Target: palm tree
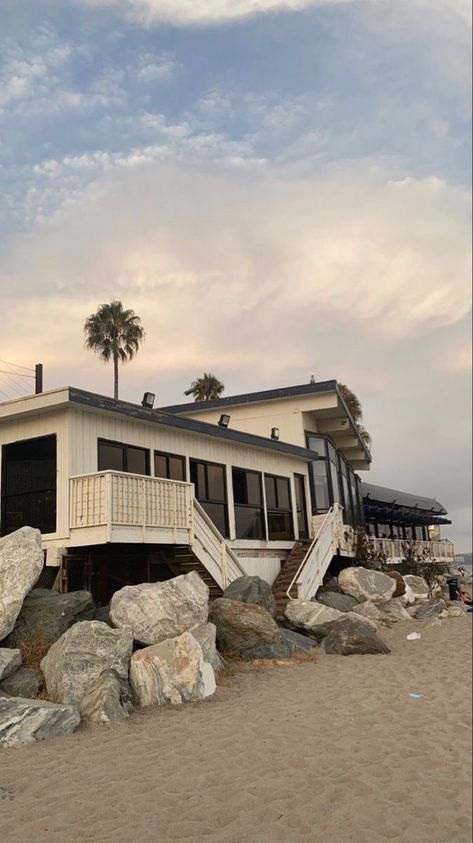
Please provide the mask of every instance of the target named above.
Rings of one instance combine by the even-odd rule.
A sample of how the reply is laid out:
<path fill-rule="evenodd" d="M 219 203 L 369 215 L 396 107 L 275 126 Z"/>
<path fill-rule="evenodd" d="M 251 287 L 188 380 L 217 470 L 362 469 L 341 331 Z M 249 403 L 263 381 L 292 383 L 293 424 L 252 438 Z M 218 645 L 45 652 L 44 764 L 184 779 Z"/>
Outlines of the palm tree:
<path fill-rule="evenodd" d="M 355 424 L 361 439 L 368 449 L 371 449 L 372 443 L 372 437 L 362 423 L 363 413 L 361 403 L 356 395 L 349 387 L 344 384 L 339 383 L 338 385 L 339 391 L 346 404 Z"/>
<path fill-rule="evenodd" d="M 121 301 L 113 301 L 109 304 L 101 304 L 96 313 L 89 315 L 84 324 L 84 331 L 86 338 L 86 346 L 94 351 L 106 362 L 113 360 L 114 372 L 114 398 L 118 399 L 119 369 L 119 362 L 124 363 L 135 356 L 145 335 L 140 318 L 130 309 L 124 309 Z"/>
<path fill-rule="evenodd" d="M 193 395 L 196 402 L 213 400 L 219 398 L 224 390 L 224 385 L 213 373 L 204 373 L 202 377 L 198 378 L 192 382 L 190 388 L 183 393 L 187 396 Z"/>

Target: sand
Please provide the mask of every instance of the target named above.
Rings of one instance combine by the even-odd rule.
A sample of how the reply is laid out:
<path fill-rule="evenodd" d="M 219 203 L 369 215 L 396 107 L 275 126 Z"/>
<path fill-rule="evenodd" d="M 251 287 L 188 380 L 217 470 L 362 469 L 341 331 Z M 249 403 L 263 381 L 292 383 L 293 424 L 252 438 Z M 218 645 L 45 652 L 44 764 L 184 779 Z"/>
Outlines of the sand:
<path fill-rule="evenodd" d="M 0 752 L 0 839 L 6 843 L 107 843 L 188 841 L 192 843 L 319 843 L 378 843 L 386 840 L 407 843 L 469 843 L 471 836 L 471 616 L 433 625 L 431 621 L 400 624 L 382 634 L 394 650 L 390 656 L 327 656 L 321 653 L 316 662 L 260 670 L 248 669 L 223 678 L 215 696 L 199 704 L 170 708 L 149 708 L 135 713 L 125 724 L 78 731 L 72 736 Z M 421 641 L 406 641 L 406 635 L 412 628 L 422 632 Z M 423 699 L 410 699 L 411 692 L 424 694 Z"/>

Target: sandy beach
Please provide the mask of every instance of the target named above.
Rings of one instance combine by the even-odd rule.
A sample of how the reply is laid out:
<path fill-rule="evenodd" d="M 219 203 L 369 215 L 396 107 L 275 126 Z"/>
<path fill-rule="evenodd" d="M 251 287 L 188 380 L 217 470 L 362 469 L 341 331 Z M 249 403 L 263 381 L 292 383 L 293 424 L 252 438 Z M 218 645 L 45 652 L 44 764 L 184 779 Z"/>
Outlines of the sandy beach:
<path fill-rule="evenodd" d="M 409 843 L 466 843 L 471 840 L 471 616 L 434 625 L 430 622 L 398 625 L 382 633 L 394 652 L 389 656 L 325 656 L 321 650 L 317 661 L 259 670 L 246 668 L 223 677 L 215 696 L 202 703 L 174 708 L 150 708 L 134 713 L 125 725 L 80 730 L 72 736 L 17 749 L 3 750 L 0 755 L 0 834 L 4 843 L 117 843 L 185 841 L 192 843 L 274 843 L 278 841 L 352 843 L 378 843 L 385 840 Z M 423 635 L 420 641 L 405 640 L 412 627 Z M 410 693 L 423 694 L 422 699 L 411 699 Z"/>

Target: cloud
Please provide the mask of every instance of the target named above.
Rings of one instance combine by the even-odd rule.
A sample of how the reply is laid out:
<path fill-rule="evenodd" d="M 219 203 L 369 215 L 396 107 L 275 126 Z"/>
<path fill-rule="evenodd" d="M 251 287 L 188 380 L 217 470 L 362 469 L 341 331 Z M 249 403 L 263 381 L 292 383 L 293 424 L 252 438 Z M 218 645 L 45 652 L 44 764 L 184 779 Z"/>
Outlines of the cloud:
<path fill-rule="evenodd" d="M 180 25 L 193 24 L 220 24 L 268 12 L 296 12 L 315 7 L 346 5 L 353 3 L 375 6 L 392 4 L 393 0 L 78 0 L 89 5 L 115 7 L 143 23 L 164 22 Z M 471 8 L 469 0 L 394 0 L 396 6 L 403 5 L 431 13 L 450 13 L 464 21 L 471 22 Z"/>

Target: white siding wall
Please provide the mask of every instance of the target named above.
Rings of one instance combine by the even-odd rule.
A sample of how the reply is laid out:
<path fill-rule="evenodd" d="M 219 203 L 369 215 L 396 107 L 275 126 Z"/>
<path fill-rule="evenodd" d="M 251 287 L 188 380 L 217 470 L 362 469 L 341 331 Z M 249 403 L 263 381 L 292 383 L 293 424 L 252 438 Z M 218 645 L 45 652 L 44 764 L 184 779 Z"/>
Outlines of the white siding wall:
<path fill-rule="evenodd" d="M 69 411 L 70 423 L 70 457 L 71 475 L 95 472 L 98 468 L 98 439 L 102 438 L 161 451 L 168 452 L 185 456 L 188 470 L 189 457 L 225 464 L 227 468 L 227 485 L 230 521 L 230 536 L 234 538 L 235 532 L 233 509 L 231 474 L 232 466 L 284 476 L 291 478 L 291 487 L 294 505 L 294 491 L 292 475 L 298 473 L 307 476 L 307 464 L 301 460 L 284 454 L 246 446 L 171 428 L 151 423 L 134 421 L 120 416 L 84 410 L 73 409 Z M 151 453 L 151 472 L 154 472 L 153 457 Z"/>
<path fill-rule="evenodd" d="M 49 413 L 35 414 L 10 420 L 3 419 L 0 426 L 0 446 L 27 439 L 41 437 L 55 434 L 57 438 L 57 528 L 56 533 L 47 535 L 52 539 L 60 539 L 67 538 L 68 534 L 69 492 L 69 427 L 65 409 Z M 1 447 L 0 449 L 0 464 L 1 462 Z"/>

